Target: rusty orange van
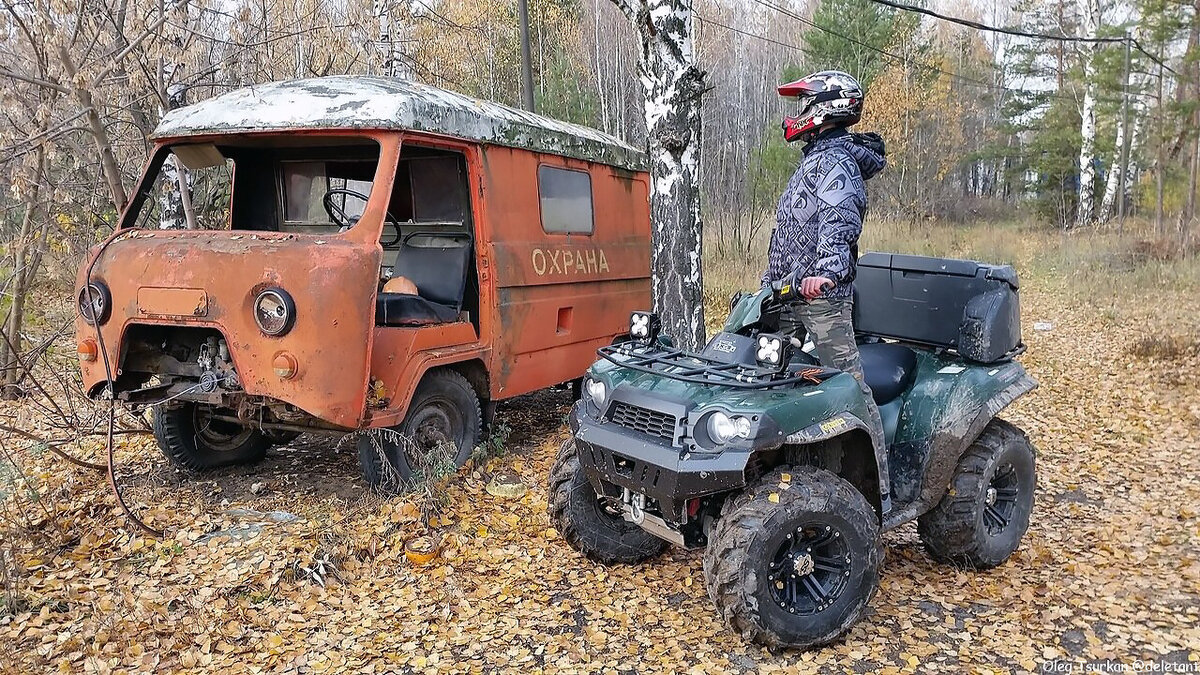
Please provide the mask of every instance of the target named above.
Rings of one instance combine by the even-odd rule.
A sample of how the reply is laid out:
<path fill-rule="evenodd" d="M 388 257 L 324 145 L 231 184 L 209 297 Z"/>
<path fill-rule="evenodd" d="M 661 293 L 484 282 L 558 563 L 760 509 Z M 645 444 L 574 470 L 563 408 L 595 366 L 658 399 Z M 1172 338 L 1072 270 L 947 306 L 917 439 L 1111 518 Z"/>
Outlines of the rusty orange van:
<path fill-rule="evenodd" d="M 77 347 L 88 396 L 111 397 L 136 408 L 155 405 L 154 428 L 159 447 L 174 464 L 192 470 L 252 462 L 297 433 L 393 428 L 412 443 L 385 440 L 382 453 L 359 441 L 364 477 L 380 487 L 386 474 L 408 476 L 412 451 L 450 445 L 459 465 L 469 457 L 497 401 L 580 378 L 599 348 L 621 337 L 631 311 L 648 305 L 650 234 L 647 173 L 642 152 L 594 130 L 418 83 L 374 77 L 329 77 L 252 86 L 167 113 L 153 135 L 154 147 L 143 177 L 112 238 L 95 248 L 77 278 Z"/>

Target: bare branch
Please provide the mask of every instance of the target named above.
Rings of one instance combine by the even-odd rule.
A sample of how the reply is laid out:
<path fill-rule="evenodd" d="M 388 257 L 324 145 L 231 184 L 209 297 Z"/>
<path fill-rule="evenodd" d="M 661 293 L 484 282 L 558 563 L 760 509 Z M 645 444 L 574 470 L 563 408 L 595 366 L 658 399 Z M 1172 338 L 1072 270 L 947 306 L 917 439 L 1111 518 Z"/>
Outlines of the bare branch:
<path fill-rule="evenodd" d="M 0 68 L 0 76 L 6 77 L 20 81 L 22 81 L 62 93 L 70 94 L 71 90 L 57 82 L 20 74 L 6 68 Z"/>

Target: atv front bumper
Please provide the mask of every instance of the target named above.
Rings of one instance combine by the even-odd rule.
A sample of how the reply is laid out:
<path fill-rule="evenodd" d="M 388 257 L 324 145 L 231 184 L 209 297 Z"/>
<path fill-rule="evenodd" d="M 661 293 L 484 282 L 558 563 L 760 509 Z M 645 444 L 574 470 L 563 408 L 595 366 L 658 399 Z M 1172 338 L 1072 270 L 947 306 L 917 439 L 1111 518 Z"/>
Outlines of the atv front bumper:
<path fill-rule="evenodd" d="M 578 456 L 586 474 L 598 494 L 612 493 L 605 489 L 605 484 L 614 485 L 654 500 L 665 520 L 678 524 L 686 520 L 687 504 L 690 500 L 745 487 L 745 469 L 750 456 L 750 449 L 728 448 L 718 454 L 690 451 L 609 421 L 597 420 L 586 413 L 581 402 L 572 412 L 571 421 Z"/>

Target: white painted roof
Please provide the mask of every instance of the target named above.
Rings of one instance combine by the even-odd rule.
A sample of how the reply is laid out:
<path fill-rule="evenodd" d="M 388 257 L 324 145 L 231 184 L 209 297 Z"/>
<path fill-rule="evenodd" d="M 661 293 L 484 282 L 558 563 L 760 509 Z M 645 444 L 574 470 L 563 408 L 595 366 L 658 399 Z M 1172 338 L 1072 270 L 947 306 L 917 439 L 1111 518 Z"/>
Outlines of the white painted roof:
<path fill-rule="evenodd" d="M 153 133 L 153 138 L 165 138 L 296 129 L 392 129 L 428 132 L 491 144 L 522 148 L 638 170 L 645 169 L 644 153 L 626 143 L 599 131 L 409 80 L 366 76 L 336 76 L 252 85 L 168 112 Z"/>

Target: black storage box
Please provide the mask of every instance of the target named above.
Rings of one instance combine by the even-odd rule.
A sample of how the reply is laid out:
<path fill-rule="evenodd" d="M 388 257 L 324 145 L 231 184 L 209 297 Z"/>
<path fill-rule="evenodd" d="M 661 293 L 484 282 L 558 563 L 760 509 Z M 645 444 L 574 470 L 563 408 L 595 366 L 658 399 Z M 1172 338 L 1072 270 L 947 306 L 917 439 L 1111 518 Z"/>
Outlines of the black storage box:
<path fill-rule="evenodd" d="M 1021 342 L 1017 273 L 1011 266 L 985 264 L 972 261 L 883 253 L 868 253 L 859 258 L 855 289 L 854 319 L 857 332 L 880 337 L 953 349 L 966 358 L 983 364 L 1009 359 L 1018 352 Z"/>

